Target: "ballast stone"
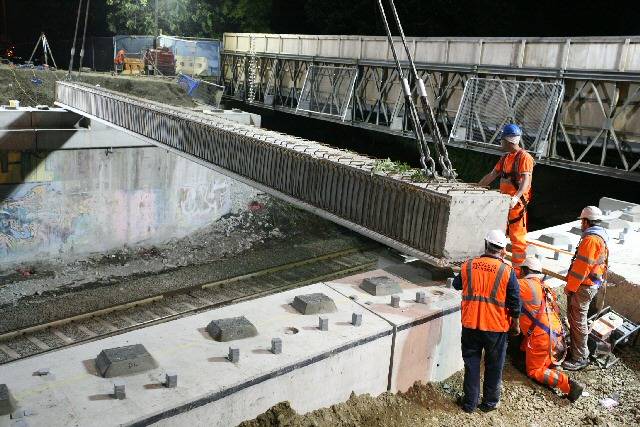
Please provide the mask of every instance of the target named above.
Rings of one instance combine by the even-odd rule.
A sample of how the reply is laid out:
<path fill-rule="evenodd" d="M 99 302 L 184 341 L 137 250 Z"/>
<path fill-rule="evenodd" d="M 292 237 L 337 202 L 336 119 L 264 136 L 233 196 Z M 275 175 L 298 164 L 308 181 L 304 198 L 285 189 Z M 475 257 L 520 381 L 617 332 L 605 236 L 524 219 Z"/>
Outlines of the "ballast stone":
<path fill-rule="evenodd" d="M 399 293 L 403 292 L 399 284 L 399 283 L 387 276 L 376 276 L 378 277 L 365 278 L 362 282 L 360 286 L 361 289 L 374 296 L 385 296 Z"/>
<path fill-rule="evenodd" d="M 258 332 L 255 326 L 244 316 L 212 320 L 207 327 L 207 331 L 214 340 L 221 342 L 226 342 L 257 336 Z"/>
<path fill-rule="evenodd" d="M 299 312 L 304 315 L 324 313 L 329 313 L 337 311 L 337 307 L 332 299 L 323 293 L 314 293 L 312 294 L 299 295 L 294 298 L 294 300 L 291 306 Z"/>
<path fill-rule="evenodd" d="M 8 415 L 15 411 L 15 402 L 6 384 L 0 384 L 0 415 Z"/>
<path fill-rule="evenodd" d="M 156 368 L 157 364 L 151 355 L 142 344 L 134 344 L 136 345 L 125 346 L 102 350 L 96 359 L 95 364 L 99 374 L 103 377 L 107 378 L 127 375 L 142 372 Z"/>

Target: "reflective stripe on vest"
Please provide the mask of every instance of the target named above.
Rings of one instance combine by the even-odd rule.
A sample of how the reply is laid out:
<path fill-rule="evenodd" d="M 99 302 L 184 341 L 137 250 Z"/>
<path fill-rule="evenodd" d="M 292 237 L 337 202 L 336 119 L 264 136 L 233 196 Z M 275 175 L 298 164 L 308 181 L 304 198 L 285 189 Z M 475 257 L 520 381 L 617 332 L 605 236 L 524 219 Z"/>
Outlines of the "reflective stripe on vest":
<path fill-rule="evenodd" d="M 506 267 L 506 264 L 501 264 L 496 275 L 493 285 L 490 297 L 486 297 L 473 295 L 472 272 L 472 260 L 467 262 L 467 291 L 468 295 L 462 295 L 462 301 L 478 301 L 496 305 L 500 307 L 505 307 L 505 304 L 496 299 L 497 293 L 500 287 L 500 283 Z"/>

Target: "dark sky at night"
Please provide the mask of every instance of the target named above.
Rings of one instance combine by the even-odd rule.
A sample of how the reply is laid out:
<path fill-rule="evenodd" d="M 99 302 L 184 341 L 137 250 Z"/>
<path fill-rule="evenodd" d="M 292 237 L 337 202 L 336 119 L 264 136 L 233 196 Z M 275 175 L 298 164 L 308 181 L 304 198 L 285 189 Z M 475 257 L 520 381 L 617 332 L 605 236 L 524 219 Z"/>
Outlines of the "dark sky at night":
<path fill-rule="evenodd" d="M 571 36 L 640 35 L 640 1 L 555 1 L 545 0 L 535 1 L 479 0 L 475 1 L 431 0 L 395 0 L 407 34 L 417 36 Z M 332 34 L 383 34 L 382 28 L 375 0 L 268 0 L 271 5 L 271 31 L 279 33 Z M 41 31 L 46 32 L 52 44 L 57 40 L 70 39 L 73 35 L 78 0 L 1 0 L 7 13 L 0 29 L 2 38 L 17 43 L 34 43 Z M 106 21 L 106 8 L 104 0 L 92 0 L 88 31 L 89 36 L 110 36 Z M 305 5 L 312 1 L 319 12 L 312 16 Z"/>

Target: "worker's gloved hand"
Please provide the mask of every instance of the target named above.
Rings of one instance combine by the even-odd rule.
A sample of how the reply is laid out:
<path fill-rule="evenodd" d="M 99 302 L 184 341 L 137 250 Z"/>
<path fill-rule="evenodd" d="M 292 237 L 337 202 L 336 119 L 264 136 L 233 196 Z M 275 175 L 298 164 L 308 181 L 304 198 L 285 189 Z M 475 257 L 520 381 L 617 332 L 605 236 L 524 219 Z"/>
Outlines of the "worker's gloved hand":
<path fill-rule="evenodd" d="M 520 201 L 520 198 L 516 196 L 513 196 L 511 199 L 510 204 L 510 208 L 514 208 Z"/>
<path fill-rule="evenodd" d="M 513 318 L 511 324 L 510 323 L 509 334 L 512 336 L 518 336 L 520 333 L 519 319 L 515 318 Z"/>

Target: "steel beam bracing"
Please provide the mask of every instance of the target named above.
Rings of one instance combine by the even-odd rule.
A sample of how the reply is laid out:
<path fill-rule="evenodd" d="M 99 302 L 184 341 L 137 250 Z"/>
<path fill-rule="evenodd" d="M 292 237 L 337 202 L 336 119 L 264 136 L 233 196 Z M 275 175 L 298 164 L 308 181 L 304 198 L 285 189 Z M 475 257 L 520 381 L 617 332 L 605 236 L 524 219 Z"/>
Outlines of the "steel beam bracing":
<path fill-rule="evenodd" d="M 536 153 L 537 163 L 568 169 L 640 182 L 640 73 L 592 71 L 584 70 L 553 70 L 443 64 L 428 64 L 415 61 L 416 72 L 423 79 L 433 107 L 436 122 L 442 135 L 450 135 L 465 85 L 470 78 L 479 77 L 508 82 L 523 81 L 562 84 L 565 90 L 557 112 L 552 118 L 552 125 L 546 149 Z M 338 58 L 313 57 L 257 52 L 258 72 L 255 83 L 255 106 L 291 113 L 295 111 L 308 67 L 312 65 L 341 66 L 357 66 L 358 78 L 353 92 L 351 120 L 343 123 L 376 131 L 411 137 L 412 131 L 409 116 L 404 114 L 405 102 L 401 79 L 394 61 L 378 61 Z M 242 69 L 247 57 L 245 53 L 225 51 L 222 56 L 222 78 L 225 88 L 225 97 L 242 100 L 246 81 Z M 488 153 L 499 153 L 499 149 L 491 144 L 449 141 L 447 145 Z M 430 136 L 428 112 L 421 106 L 416 106 L 426 134 Z M 332 120 L 331 117 L 313 115 L 320 120 Z M 408 62 L 401 62 L 402 68 L 408 68 Z"/>
<path fill-rule="evenodd" d="M 508 205 L 506 198 L 498 193 L 460 182 L 439 182 L 425 183 L 413 182 L 411 173 L 396 174 L 373 172 L 375 161 L 368 157 L 330 147 L 323 144 L 226 120 L 180 107 L 174 107 L 79 83 L 56 82 L 57 105 L 112 126 L 213 169 L 404 252 L 418 257 L 432 264 L 441 266 L 470 254 L 461 252 L 453 255 L 455 244 L 467 251 L 476 249 L 460 242 L 459 236 L 477 235 L 479 243 L 485 221 L 501 221 L 496 206 Z M 450 212 L 463 206 L 473 206 L 477 213 L 452 231 L 450 223 L 455 215 Z"/>

